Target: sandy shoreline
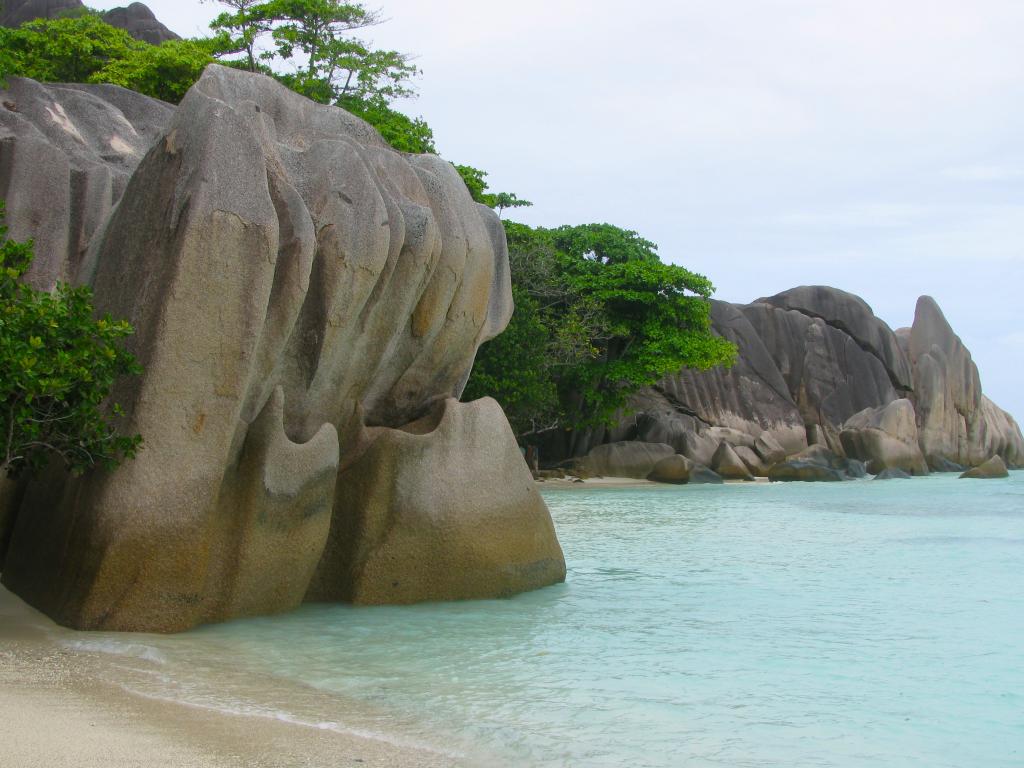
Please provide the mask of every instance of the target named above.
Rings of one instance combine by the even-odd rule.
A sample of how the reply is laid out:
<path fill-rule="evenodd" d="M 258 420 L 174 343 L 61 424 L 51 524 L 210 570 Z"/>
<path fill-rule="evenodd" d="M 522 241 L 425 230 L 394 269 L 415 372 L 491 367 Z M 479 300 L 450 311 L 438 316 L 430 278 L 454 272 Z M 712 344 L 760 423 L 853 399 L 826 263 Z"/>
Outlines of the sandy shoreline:
<path fill-rule="evenodd" d="M 267 717 L 231 714 L 210 709 L 135 695 L 118 684 L 118 671 L 103 654 L 68 647 L 77 640 L 87 640 L 92 636 L 60 628 L 0 587 L 0 763 L 7 768 L 171 768 L 242 768 L 289 768 L 303 766 L 366 766 L 411 767 L 470 766 L 478 763 L 403 744 L 398 736 L 395 743 L 327 728 L 295 724 Z"/>

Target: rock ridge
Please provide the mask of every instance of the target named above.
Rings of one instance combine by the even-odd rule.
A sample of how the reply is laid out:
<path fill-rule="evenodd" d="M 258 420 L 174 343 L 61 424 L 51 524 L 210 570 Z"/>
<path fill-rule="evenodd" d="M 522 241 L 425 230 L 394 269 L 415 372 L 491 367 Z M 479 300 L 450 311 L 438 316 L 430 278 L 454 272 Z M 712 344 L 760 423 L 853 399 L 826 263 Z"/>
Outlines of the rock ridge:
<path fill-rule="evenodd" d="M 932 297 L 919 298 L 913 328 L 894 331 L 858 296 L 827 286 L 801 286 L 742 306 L 713 300 L 711 314 L 713 331 L 738 345 L 738 361 L 732 369 L 701 372 L 684 370 L 633 396 L 630 405 L 634 413 L 614 427 L 585 434 L 565 453 L 566 441 L 550 441 L 543 447 L 550 460 L 585 456 L 598 445 L 628 440 L 667 444 L 695 463 L 711 465 L 722 444 L 732 447 L 755 475 L 772 465 L 750 451 L 752 440 L 772 440 L 792 459 L 809 446 L 821 446 L 840 458 L 865 462 L 873 474 L 892 469 L 915 475 L 979 466 L 996 455 L 1011 468 L 1024 467 L 1024 439 L 1015 420 L 983 395 L 977 366 Z M 836 467 L 805 467 L 805 459 L 802 465 L 775 473 L 788 479 L 836 477 Z"/>

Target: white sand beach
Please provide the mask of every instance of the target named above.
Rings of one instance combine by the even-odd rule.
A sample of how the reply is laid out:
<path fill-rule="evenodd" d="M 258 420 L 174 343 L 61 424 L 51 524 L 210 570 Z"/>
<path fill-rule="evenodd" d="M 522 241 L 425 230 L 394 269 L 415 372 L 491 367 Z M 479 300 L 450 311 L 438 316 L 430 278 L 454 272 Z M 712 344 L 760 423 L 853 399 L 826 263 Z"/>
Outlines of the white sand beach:
<path fill-rule="evenodd" d="M 68 644 L 90 635 L 60 628 L 9 592 L 0 587 L 0 764 L 6 768 L 289 768 L 311 766 L 362 766 L 435 768 L 473 764 L 468 761 L 409 746 L 399 746 L 388 741 L 261 717 L 231 714 L 169 701 L 155 700 L 132 694 L 118 684 L 118 671 L 102 653 L 71 649 Z"/>

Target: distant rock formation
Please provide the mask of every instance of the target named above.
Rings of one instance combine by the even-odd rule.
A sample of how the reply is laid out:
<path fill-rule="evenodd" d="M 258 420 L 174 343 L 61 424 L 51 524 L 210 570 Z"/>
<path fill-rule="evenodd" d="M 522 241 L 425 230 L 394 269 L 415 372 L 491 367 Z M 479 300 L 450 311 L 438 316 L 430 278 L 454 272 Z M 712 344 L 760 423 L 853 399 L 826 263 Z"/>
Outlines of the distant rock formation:
<path fill-rule="evenodd" d="M 124 429 L 144 435 L 144 450 L 118 470 L 69 479 L 58 470 L 20 490 L 2 576 L 6 586 L 65 625 L 86 629 L 176 631 L 209 621 L 287 610 L 310 598 L 384 602 L 502 596 L 563 580 L 566 568 L 551 521 L 500 408 L 492 401 L 458 404 L 478 346 L 504 329 L 513 309 L 504 232 L 494 211 L 474 203 L 453 166 L 437 157 L 403 155 L 391 150 L 370 126 L 341 110 L 307 101 L 269 78 L 212 65 L 177 109 L 112 86 L 45 86 L 15 78 L 0 100 L 14 104 L 0 122 L 0 167 L 17 169 L 2 176 L 16 236 L 37 238 L 39 286 L 70 277 L 93 284 L 98 309 L 129 320 L 137 331 L 128 343 L 146 370 L 142 378 L 123 381 L 115 394 L 127 410 Z"/>
<path fill-rule="evenodd" d="M 103 18 L 110 25 L 124 29 L 133 37 L 156 46 L 168 41 L 181 38 L 158 20 L 150 8 L 141 2 L 134 2 L 126 7 L 121 7 L 113 9 L 104 13 Z"/>
<path fill-rule="evenodd" d="M 136 39 L 155 45 L 180 38 L 159 21 L 148 7 L 140 2 L 133 2 L 129 6 L 116 8 L 102 14 L 105 21 L 110 25 L 124 29 Z M 80 0 L 6 0 L 0 9 L 0 26 L 15 27 L 35 19 L 51 19 L 70 12 L 83 11 L 87 6 Z"/>
<path fill-rule="evenodd" d="M 700 372 L 684 370 L 637 394 L 630 403 L 634 412 L 615 427 L 572 435 L 552 434 L 543 449 L 548 461 L 581 457 L 606 442 L 637 441 L 668 444 L 691 460 L 714 467 L 714 454 L 729 445 L 755 475 L 782 459 L 777 451 L 769 460 L 755 445 L 770 440 L 790 458 L 810 445 L 822 445 L 838 456 L 866 462 L 873 474 L 893 467 L 915 475 L 979 465 L 998 455 L 1011 467 L 1024 466 L 1024 439 L 1016 422 L 982 394 L 979 373 L 968 352 L 930 296 L 919 299 L 913 328 L 893 332 L 861 298 L 834 288 L 806 285 L 744 306 L 712 301 L 713 331 L 737 344 L 740 356 L 732 368 Z M 787 479 L 832 473 L 809 467 L 787 470 Z"/>

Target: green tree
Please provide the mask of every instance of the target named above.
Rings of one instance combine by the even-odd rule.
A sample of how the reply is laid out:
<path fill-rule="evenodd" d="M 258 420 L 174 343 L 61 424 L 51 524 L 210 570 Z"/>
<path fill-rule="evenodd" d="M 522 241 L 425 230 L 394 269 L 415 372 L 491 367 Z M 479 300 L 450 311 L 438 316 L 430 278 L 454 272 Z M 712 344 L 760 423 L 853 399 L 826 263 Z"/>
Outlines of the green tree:
<path fill-rule="evenodd" d="M 176 104 L 201 75 L 204 68 L 213 61 L 211 44 L 207 41 L 175 40 L 155 46 L 134 39 L 126 31 L 110 26 L 94 13 L 87 13 L 73 17 L 34 21 L 15 29 L 0 29 L 0 66 L 3 74 L 17 75 L 45 82 L 112 83 Z"/>
<path fill-rule="evenodd" d="M 486 181 L 487 172 L 472 166 L 453 164 L 465 183 L 474 201 L 496 209 L 499 215 L 506 209 L 533 206 L 532 202 L 518 198 L 515 194 L 503 192 L 493 193 L 487 191 L 489 187 Z"/>
<path fill-rule="evenodd" d="M 46 82 L 84 83 L 111 62 L 126 59 L 131 51 L 144 44 L 135 40 L 125 31 L 108 25 L 95 14 L 88 14 L 72 18 L 60 18 L 49 20 L 35 20 L 15 29 L 0 28 L 0 49 L 4 50 L 9 62 L 9 73 Z"/>
<path fill-rule="evenodd" d="M 433 131 L 427 123 L 420 118 L 411 118 L 380 102 L 369 102 L 358 99 L 343 99 L 338 105 L 374 126 L 389 145 L 398 151 L 417 154 L 436 153 Z"/>
<path fill-rule="evenodd" d="M 106 317 L 94 318 L 89 288 L 58 285 L 53 294 L 33 289 L 21 281 L 33 258 L 32 244 L 7 240 L 5 227 L 0 226 L 0 477 L 34 473 L 55 457 L 76 474 L 95 466 L 112 467 L 135 454 L 142 439 L 138 436 L 120 436 L 103 406 L 117 377 L 141 372 L 132 355 L 123 349 L 120 342 L 133 331 L 129 324 Z M 115 418 L 123 413 L 117 404 L 110 405 L 110 412 Z"/>
<path fill-rule="evenodd" d="M 201 0 L 205 3 L 214 2 L 230 7 L 232 11 L 223 12 L 209 24 L 216 34 L 217 55 L 234 55 L 240 53 L 245 53 L 244 67 L 252 72 L 260 71 L 257 45 L 261 37 L 269 33 L 273 26 L 274 19 L 268 15 L 268 3 L 263 0 Z"/>
<path fill-rule="evenodd" d="M 347 107 L 350 103 L 383 106 L 397 99 L 414 95 L 410 80 L 420 73 L 407 56 L 396 51 L 378 50 L 352 35 L 355 31 L 380 24 L 382 20 L 379 12 L 365 9 L 364 4 L 331 0 L 214 0 L 232 9 L 216 18 L 210 27 L 218 34 L 221 55 L 245 54 L 244 64 L 252 71 L 259 69 L 258 60 L 269 63 L 279 59 L 295 66 L 293 71 L 276 74 L 290 88 L 314 100 Z M 271 47 L 260 51 L 260 40 L 269 36 Z"/>
<path fill-rule="evenodd" d="M 544 230 L 506 221 L 513 286 L 518 308 L 510 324 L 511 341 L 501 342 L 502 336 L 482 347 L 466 391 L 469 398 L 490 394 L 514 402 L 512 425 L 520 437 L 554 427 L 577 429 L 611 423 L 620 416 L 631 394 L 684 367 L 703 369 L 733 362 L 736 348 L 711 332 L 709 300 L 714 288 L 708 280 L 679 266 L 661 263 L 654 245 L 634 232 L 603 223 Z M 536 362 L 526 371 L 505 362 L 513 353 L 508 344 L 520 346 L 513 354 Z M 554 388 L 556 405 L 552 408 L 550 396 L 520 397 L 521 392 L 548 393 Z"/>
<path fill-rule="evenodd" d="M 144 44 L 130 50 L 124 58 L 111 61 L 102 69 L 90 76 L 89 81 L 95 83 L 112 83 L 172 103 L 179 103 L 186 93 L 198 80 L 207 66 L 214 61 L 209 46 L 202 41 L 188 40 L 171 40 L 156 46 Z"/>

